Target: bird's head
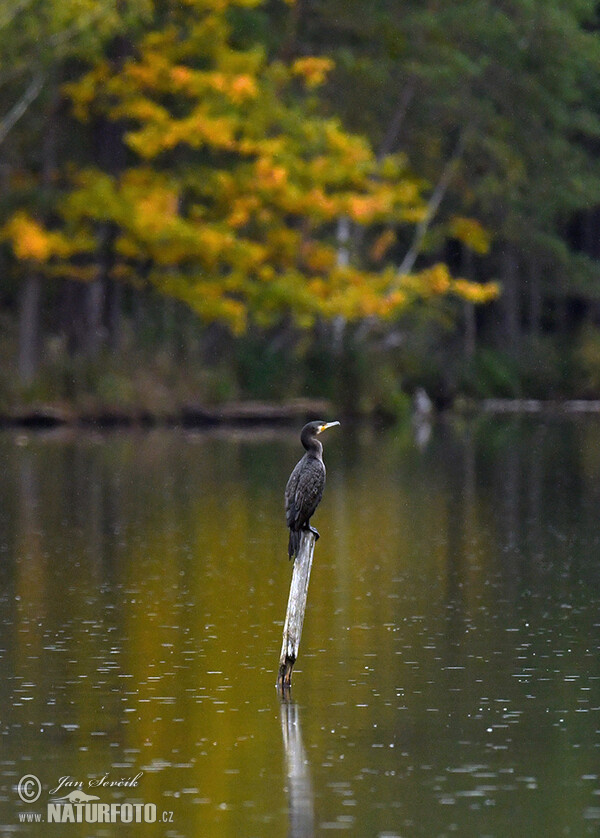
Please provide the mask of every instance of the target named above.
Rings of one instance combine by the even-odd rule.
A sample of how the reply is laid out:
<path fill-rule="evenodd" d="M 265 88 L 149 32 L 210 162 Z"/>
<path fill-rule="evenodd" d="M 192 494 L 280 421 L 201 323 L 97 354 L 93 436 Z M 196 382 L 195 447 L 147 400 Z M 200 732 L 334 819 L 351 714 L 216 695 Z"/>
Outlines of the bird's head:
<path fill-rule="evenodd" d="M 312 447 L 316 446 L 321 450 L 321 445 L 320 441 L 317 442 L 316 437 L 328 428 L 335 426 L 340 425 L 339 421 L 330 422 L 326 422 L 322 420 L 319 420 L 310 422 L 304 426 L 301 432 L 301 440 L 304 446 L 307 450 Z"/>

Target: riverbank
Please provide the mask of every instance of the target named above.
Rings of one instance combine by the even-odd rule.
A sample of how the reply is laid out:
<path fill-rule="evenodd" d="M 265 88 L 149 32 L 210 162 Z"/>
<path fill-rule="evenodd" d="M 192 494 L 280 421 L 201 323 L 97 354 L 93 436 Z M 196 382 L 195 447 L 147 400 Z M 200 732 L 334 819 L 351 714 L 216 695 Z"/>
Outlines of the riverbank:
<path fill-rule="evenodd" d="M 31 405 L 0 413 L 0 428 L 16 427 L 37 429 L 65 426 L 110 428 L 117 427 L 208 427 L 218 425 L 243 426 L 263 424 L 281 425 L 292 424 L 332 415 L 333 407 L 330 401 L 323 399 L 296 399 L 283 403 L 248 401 L 238 401 L 215 406 L 189 403 L 169 414 L 156 414 L 143 410 L 128 410 L 117 408 L 106 408 L 94 412 L 78 411 L 71 407 L 42 404 Z"/>
<path fill-rule="evenodd" d="M 213 406 L 196 403 L 187 404 L 169 414 L 154 414 L 145 410 L 127 410 L 119 408 L 104 408 L 97 411 L 78 411 L 71 407 L 48 404 L 29 405 L 9 411 L 0 412 L 0 428 L 18 428 L 41 429 L 57 427 L 138 428 L 172 427 L 199 428 L 219 426 L 244 427 L 263 425 L 286 426 L 342 414 L 330 400 L 302 398 L 281 403 L 251 400 L 231 402 Z M 442 412 L 461 414 L 535 415 L 600 414 L 600 400 L 569 400 L 563 401 L 531 399 L 486 399 L 479 401 L 462 399 Z M 419 412 L 414 406 L 412 413 Z M 379 420 L 387 418 L 378 416 Z"/>
<path fill-rule="evenodd" d="M 566 353 L 561 376 L 532 361 L 535 374 L 527 375 L 499 351 L 482 349 L 467 366 L 461 354 L 427 352 L 410 344 L 383 350 L 379 344 L 349 342 L 333 350 L 328 339 L 317 337 L 290 344 L 253 333 L 236 339 L 223 331 L 207 329 L 189 334 L 183 327 L 179 343 L 172 337 L 138 334 L 128 320 L 119 352 L 104 351 L 93 357 L 69 353 L 67 344 L 58 336 L 45 341 L 37 373 L 27 383 L 19 373 L 16 320 L 0 316 L 0 427 L 52 428 L 61 427 L 123 428 L 294 425 L 313 418 L 353 419 L 390 426 L 430 412 L 449 412 L 455 415 L 600 413 L 600 339 L 597 353 L 586 352 L 587 367 L 576 352 Z"/>

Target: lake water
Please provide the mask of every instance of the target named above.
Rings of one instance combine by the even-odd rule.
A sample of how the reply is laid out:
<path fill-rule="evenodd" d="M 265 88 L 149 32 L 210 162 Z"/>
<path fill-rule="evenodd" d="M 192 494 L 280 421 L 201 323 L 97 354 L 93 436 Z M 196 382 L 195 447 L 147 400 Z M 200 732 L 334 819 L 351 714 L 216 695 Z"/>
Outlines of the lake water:
<path fill-rule="evenodd" d="M 316 546 L 305 624 L 289 702 L 279 700 L 275 686 L 290 577 L 282 499 L 284 484 L 301 451 L 296 431 L 47 434 L 4 433 L 0 438 L 0 834 L 59 836 L 174 836 L 217 838 L 326 835 L 391 836 L 582 836 L 600 833 L 600 419 L 535 421 L 504 418 L 439 423 L 419 446 L 411 428 L 384 431 L 348 426 L 330 430 L 323 438 L 329 477 L 324 499 L 313 521 L 322 534 Z M 51 817 L 97 818 L 97 823 L 33 823 Z M 76 791 L 96 798 L 88 808 L 64 797 Z"/>

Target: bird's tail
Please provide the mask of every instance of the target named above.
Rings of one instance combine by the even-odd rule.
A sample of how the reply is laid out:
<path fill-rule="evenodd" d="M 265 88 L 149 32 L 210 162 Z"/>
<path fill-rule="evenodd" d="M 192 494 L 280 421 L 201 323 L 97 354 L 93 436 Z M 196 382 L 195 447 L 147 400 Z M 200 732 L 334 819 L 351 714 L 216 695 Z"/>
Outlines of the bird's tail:
<path fill-rule="evenodd" d="M 300 546 L 300 540 L 301 532 L 290 529 L 289 541 L 288 548 L 288 553 L 290 560 L 296 557 L 298 553 Z"/>

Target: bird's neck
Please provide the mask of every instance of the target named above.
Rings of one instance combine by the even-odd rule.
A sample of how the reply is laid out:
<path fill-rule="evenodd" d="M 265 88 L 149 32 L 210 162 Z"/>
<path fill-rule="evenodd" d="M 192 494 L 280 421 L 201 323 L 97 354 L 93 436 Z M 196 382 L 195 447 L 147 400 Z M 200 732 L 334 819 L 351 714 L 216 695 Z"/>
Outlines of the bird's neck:
<path fill-rule="evenodd" d="M 305 444 L 306 452 L 306 457 L 311 458 L 317 459 L 322 461 L 323 447 L 319 440 L 311 439 Z"/>

